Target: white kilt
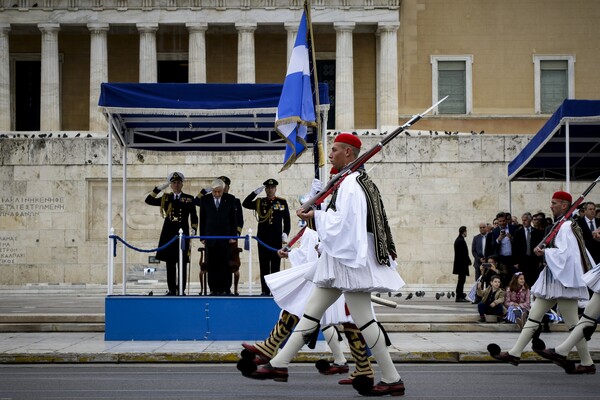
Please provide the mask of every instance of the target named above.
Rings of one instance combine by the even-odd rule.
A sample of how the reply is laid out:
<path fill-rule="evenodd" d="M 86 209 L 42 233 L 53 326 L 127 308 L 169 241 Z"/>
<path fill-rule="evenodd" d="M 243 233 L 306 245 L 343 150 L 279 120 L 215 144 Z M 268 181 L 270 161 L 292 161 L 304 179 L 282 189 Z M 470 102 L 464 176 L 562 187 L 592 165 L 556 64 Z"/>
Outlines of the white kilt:
<path fill-rule="evenodd" d="M 589 294 L 587 289 L 585 286 L 575 287 L 566 287 L 554 277 L 551 271 L 548 267 L 545 267 L 531 289 L 531 293 L 536 297 L 550 300 L 551 299 L 560 299 L 558 298 L 566 299 L 589 300 Z"/>
<path fill-rule="evenodd" d="M 589 271 L 583 275 L 583 279 L 589 289 L 596 293 L 600 293 L 600 263 L 593 268 Z"/>
<path fill-rule="evenodd" d="M 312 282 L 305 279 L 304 275 L 317 263 L 313 262 L 295 266 L 290 269 L 271 274 L 265 276 L 265 280 L 270 289 L 274 299 L 279 307 L 299 317 L 302 317 L 306 303 L 315 286 Z M 351 316 L 346 314 L 345 309 L 345 299 L 342 294 L 339 299 L 326 310 L 321 319 L 321 326 L 323 327 L 345 323 L 353 323 Z"/>

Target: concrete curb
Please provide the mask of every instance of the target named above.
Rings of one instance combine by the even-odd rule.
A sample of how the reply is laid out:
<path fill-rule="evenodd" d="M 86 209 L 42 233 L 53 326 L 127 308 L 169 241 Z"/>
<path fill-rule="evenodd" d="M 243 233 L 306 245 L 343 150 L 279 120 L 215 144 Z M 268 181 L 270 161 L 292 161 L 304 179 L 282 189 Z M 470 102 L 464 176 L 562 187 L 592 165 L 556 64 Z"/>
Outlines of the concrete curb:
<path fill-rule="evenodd" d="M 67 353 L 41 352 L 39 353 L 8 353 L 0 354 L 0 364 L 37 364 L 60 363 L 190 363 L 236 363 L 240 358 L 239 353 L 224 352 L 176 353 Z M 438 352 L 391 352 L 392 360 L 396 363 L 478 363 L 498 362 L 486 352 L 477 352 L 442 351 Z M 313 363 L 321 359 L 331 359 L 331 354 L 326 352 L 301 352 L 294 358 L 293 363 Z M 549 362 L 532 352 L 524 352 L 521 358 L 521 363 L 534 362 Z M 600 352 L 592 352 L 592 358 L 600 361 Z M 572 352 L 571 357 L 576 360 L 577 354 Z M 351 356 L 347 353 L 347 358 L 351 361 Z"/>

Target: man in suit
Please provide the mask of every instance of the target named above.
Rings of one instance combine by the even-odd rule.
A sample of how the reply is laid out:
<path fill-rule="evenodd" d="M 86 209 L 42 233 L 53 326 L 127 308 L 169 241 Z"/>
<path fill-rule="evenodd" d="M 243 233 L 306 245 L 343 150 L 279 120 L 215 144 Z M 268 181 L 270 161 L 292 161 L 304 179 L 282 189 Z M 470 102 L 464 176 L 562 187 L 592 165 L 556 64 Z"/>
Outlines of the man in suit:
<path fill-rule="evenodd" d="M 203 196 L 200 200 L 200 236 L 237 236 L 237 226 L 235 202 L 235 197 L 224 192 L 225 184 L 220 178 L 213 181 L 211 193 Z M 208 239 L 201 239 L 206 249 L 206 261 L 208 269 L 208 286 L 212 295 L 230 295 L 232 279 L 231 271 L 229 266 L 230 250 L 230 243 L 236 243 L 236 239 Z"/>
<path fill-rule="evenodd" d="M 585 246 L 590 253 L 595 263 L 600 263 L 600 242 L 593 239 L 592 232 L 600 228 L 600 218 L 596 218 L 596 204 L 590 201 L 583 204 L 584 216 L 577 219 L 577 222 L 581 228 L 585 245 Z"/>
<path fill-rule="evenodd" d="M 258 222 L 257 236 L 259 240 L 274 249 L 280 249 L 287 240 L 290 230 L 290 219 L 289 208 L 286 200 L 276 196 L 278 182 L 274 179 L 268 179 L 258 188 L 247 196 L 242 203 L 242 207 L 253 210 Z M 280 258 L 276 252 L 263 246 L 259 245 L 258 250 L 259 255 L 260 273 L 262 295 L 270 295 L 270 290 L 264 279 L 265 275 L 280 271 Z M 255 199 L 264 189 L 266 193 L 266 197 Z"/>
<path fill-rule="evenodd" d="M 521 218 L 522 224 L 515 232 L 513 242 L 513 251 L 515 262 L 515 269 L 523 273 L 527 284 L 531 287 L 537 279 L 541 270 L 542 258 L 536 255 L 534 251 L 535 247 L 543 240 L 544 232 L 532 226 L 533 216 L 528 212 L 523 214 Z"/>
<path fill-rule="evenodd" d="M 459 228 L 459 234 L 454 243 L 454 253 L 453 274 L 458 275 L 458 279 L 456 289 L 456 302 L 470 302 L 465 298 L 464 289 L 464 285 L 466 280 L 466 276 L 469 276 L 469 267 L 471 264 L 467 245 L 465 238 L 467 235 L 467 229 L 464 225 Z"/>
<path fill-rule="evenodd" d="M 497 261 L 506 267 L 508 276 L 512 276 L 515 272 L 514 265 L 515 264 L 513 254 L 513 243 L 512 243 L 515 231 L 517 226 L 513 224 L 510 224 L 507 218 L 507 213 L 503 212 L 499 212 L 496 216 L 498 226 L 492 231 L 491 240 L 491 252 L 488 254 L 493 254 L 497 255 Z"/>
<path fill-rule="evenodd" d="M 471 251 L 474 258 L 473 264 L 475 271 L 475 279 L 478 280 L 481 274 L 480 268 L 481 264 L 485 262 L 486 258 L 490 255 L 486 252 L 486 246 L 488 230 L 486 222 L 479 222 L 479 234 L 475 235 L 472 240 Z"/>
<path fill-rule="evenodd" d="M 155 187 L 153 191 L 146 197 L 145 203 L 154 206 L 159 206 L 164 220 L 159 241 L 158 247 L 161 247 L 170 241 L 173 237 L 178 235 L 181 228 L 184 235 L 195 235 L 198 224 L 198 217 L 194 201 L 194 197 L 182 192 L 184 176 L 181 172 L 173 172 L 168 177 L 166 182 Z M 179 262 L 179 243 L 176 241 L 164 249 L 157 251 L 156 258 L 166 262 L 167 278 L 168 290 L 166 295 L 174 295 L 178 294 L 177 274 L 177 265 Z M 183 266 L 182 270 L 183 286 L 183 294 L 185 291 L 187 269 L 186 265 L 189 261 L 189 246 L 190 242 L 188 238 L 185 242 L 186 246 L 183 255 Z M 172 193 L 165 193 L 160 197 L 156 196 L 169 186 L 171 187 Z"/>
<path fill-rule="evenodd" d="M 239 254 L 242 248 L 238 248 L 238 244 L 236 239 L 235 243 L 230 243 L 230 258 L 229 262 L 231 271 L 233 275 L 234 295 L 239 295 L 238 287 L 240 275 L 239 270 L 241 263 Z M 236 221 L 237 227 L 237 236 L 241 235 L 244 223 L 243 213 L 240 199 L 235 196 Z M 224 193 L 228 194 L 229 192 L 231 181 L 227 176 L 220 176 L 219 178 L 225 183 Z"/>

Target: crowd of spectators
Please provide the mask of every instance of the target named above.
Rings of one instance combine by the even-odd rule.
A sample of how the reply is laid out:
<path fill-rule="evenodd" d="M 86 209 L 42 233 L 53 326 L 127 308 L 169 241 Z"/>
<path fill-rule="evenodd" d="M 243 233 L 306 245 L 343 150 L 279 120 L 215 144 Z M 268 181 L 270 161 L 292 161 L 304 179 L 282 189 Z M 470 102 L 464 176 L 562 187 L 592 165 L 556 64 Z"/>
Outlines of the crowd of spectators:
<path fill-rule="evenodd" d="M 536 256 L 534 248 L 539 245 L 550 231 L 555 221 L 541 212 L 534 213 L 526 212 L 519 218 L 507 212 L 499 212 L 491 223 L 479 222 L 479 233 L 473 237 L 471 244 L 475 281 L 469 293 L 463 296 L 478 307 L 479 321 L 485 322 L 496 318 L 500 321 L 521 324 L 525 321 L 533 300 L 530 289 L 538 278 L 545 265 L 543 257 Z M 581 230 L 585 245 L 595 263 L 600 262 L 600 221 L 600 210 L 593 201 L 583 203 L 572 217 Z M 485 316 L 495 316 L 490 318 Z"/>

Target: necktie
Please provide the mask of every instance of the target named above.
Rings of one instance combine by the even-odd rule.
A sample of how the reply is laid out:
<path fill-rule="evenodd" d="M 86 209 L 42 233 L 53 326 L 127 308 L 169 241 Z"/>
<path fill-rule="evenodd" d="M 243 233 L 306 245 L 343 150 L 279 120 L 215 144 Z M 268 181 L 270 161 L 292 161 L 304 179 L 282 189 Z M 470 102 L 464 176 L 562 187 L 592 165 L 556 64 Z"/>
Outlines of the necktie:
<path fill-rule="evenodd" d="M 216 208 L 218 209 L 220 205 L 220 199 L 216 199 Z"/>
<path fill-rule="evenodd" d="M 526 255 L 528 255 L 528 257 L 531 253 L 531 245 L 530 247 L 531 241 L 530 232 L 530 228 L 526 228 Z"/>
<path fill-rule="evenodd" d="M 595 230 L 594 225 L 594 221 L 592 220 L 591 219 L 589 224 L 590 226 L 590 231 L 594 231 Z"/>

